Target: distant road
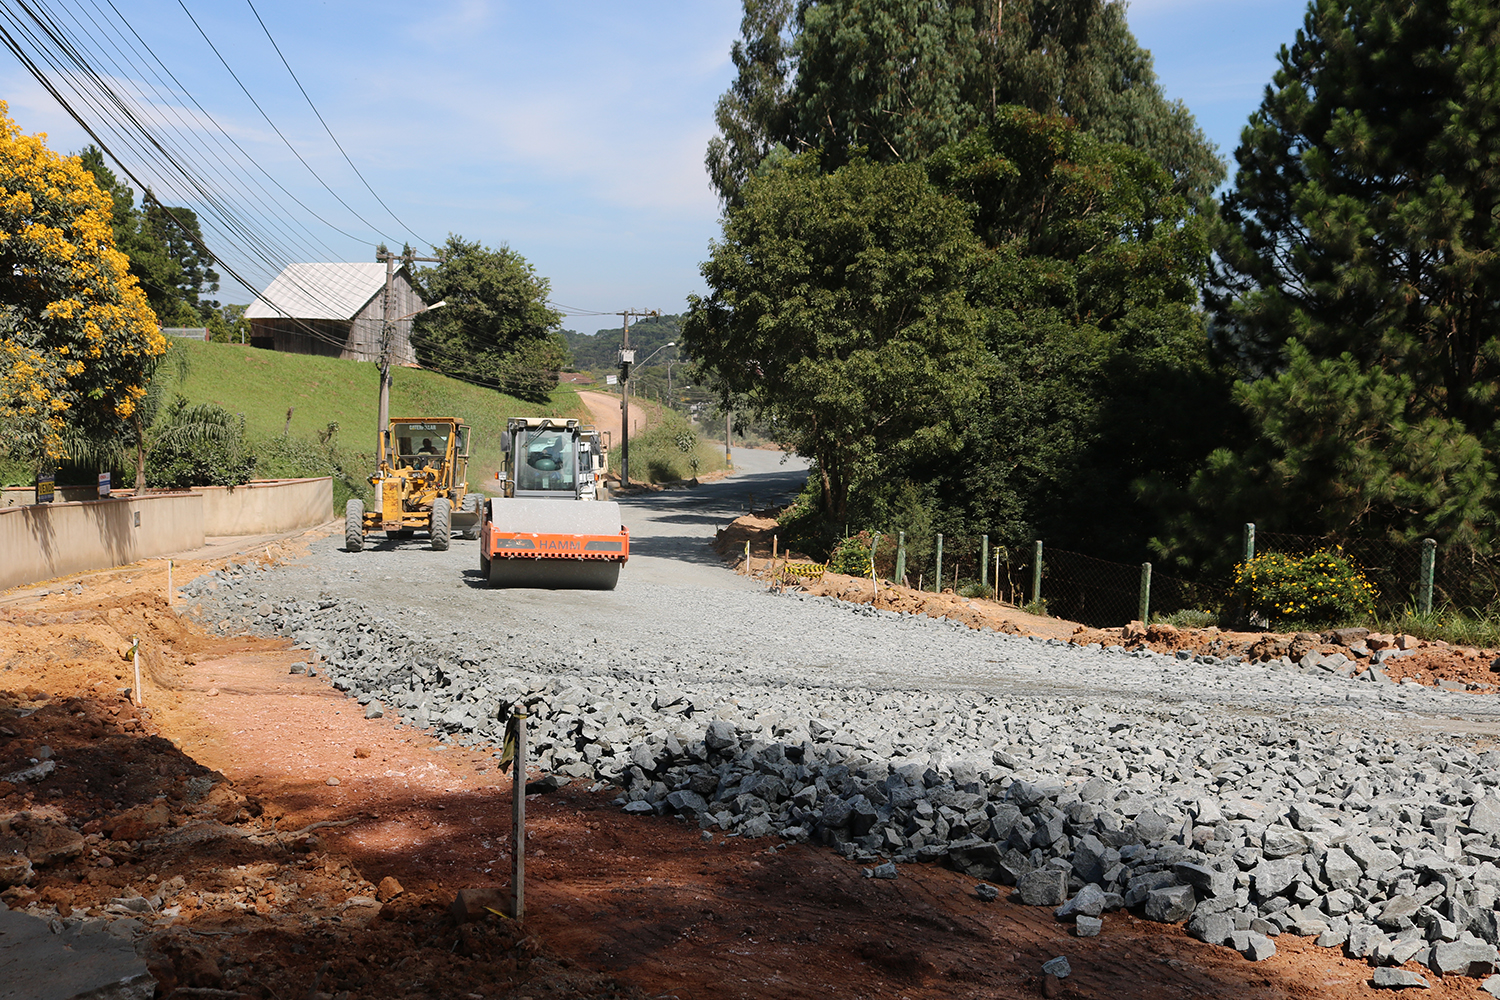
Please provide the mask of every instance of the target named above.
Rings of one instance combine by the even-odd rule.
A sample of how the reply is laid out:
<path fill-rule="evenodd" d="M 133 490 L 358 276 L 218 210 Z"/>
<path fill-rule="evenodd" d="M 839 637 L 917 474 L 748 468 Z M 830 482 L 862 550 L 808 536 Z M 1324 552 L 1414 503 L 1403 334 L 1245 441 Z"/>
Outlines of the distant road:
<path fill-rule="evenodd" d="M 610 432 L 611 447 L 618 447 L 622 433 L 619 397 L 604 393 L 588 391 L 579 391 L 578 396 L 590 412 L 597 428 Z M 631 420 L 630 430 L 634 434 L 646 428 L 646 411 L 636 403 L 632 401 L 629 408 Z"/>

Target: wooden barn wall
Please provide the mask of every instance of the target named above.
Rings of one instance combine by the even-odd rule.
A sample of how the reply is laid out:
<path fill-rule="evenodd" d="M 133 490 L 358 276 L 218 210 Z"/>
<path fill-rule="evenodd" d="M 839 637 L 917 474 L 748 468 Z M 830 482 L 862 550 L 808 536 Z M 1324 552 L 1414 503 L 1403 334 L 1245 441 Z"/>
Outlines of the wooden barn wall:
<path fill-rule="evenodd" d="M 382 290 L 372 297 L 354 318 L 350 345 L 370 352 L 370 360 L 378 359 L 382 324 L 384 295 Z M 398 271 L 393 279 L 391 313 L 392 317 L 404 317 L 421 309 L 423 304 L 403 273 Z M 415 363 L 416 359 L 410 340 L 412 322 L 409 318 L 393 323 L 393 359 L 396 364 Z"/>
<path fill-rule="evenodd" d="M 374 357 L 359 357 L 349 352 L 346 346 L 350 337 L 351 322 L 332 320 L 297 320 L 278 317 L 250 320 L 252 341 L 257 341 L 279 352 L 320 355 L 358 360 L 375 360 Z"/>

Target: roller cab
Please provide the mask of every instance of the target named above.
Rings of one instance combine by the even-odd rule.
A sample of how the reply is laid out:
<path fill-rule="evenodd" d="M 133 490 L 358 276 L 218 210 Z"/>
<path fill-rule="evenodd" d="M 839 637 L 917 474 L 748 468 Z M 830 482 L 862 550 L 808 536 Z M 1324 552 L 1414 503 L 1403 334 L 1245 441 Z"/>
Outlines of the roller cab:
<path fill-rule="evenodd" d="M 629 533 L 622 523 L 618 504 L 605 498 L 603 475 L 607 461 L 607 437 L 569 418 L 510 418 L 502 443 L 505 461 L 498 493 L 484 504 L 480 529 L 480 566 L 491 586 L 607 590 L 615 588 L 621 567 L 629 558 Z"/>

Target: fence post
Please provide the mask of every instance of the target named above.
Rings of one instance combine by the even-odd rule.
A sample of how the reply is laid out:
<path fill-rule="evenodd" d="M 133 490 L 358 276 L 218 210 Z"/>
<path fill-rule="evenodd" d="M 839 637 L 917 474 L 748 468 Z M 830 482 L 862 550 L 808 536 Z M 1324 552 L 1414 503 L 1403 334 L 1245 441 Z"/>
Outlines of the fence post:
<path fill-rule="evenodd" d="M 1250 563 L 1255 558 L 1256 527 L 1253 522 L 1246 522 L 1243 527 L 1242 563 Z"/>
<path fill-rule="evenodd" d="M 896 560 L 895 581 L 897 584 L 904 585 L 905 577 L 906 549 L 905 551 L 905 534 L 903 530 L 898 533 L 898 547 Z"/>
<path fill-rule="evenodd" d="M 981 577 L 981 585 L 987 592 L 989 582 L 988 578 L 989 570 L 989 539 L 987 534 L 981 535 L 981 557 L 980 561 Z"/>
<path fill-rule="evenodd" d="M 873 534 L 872 546 L 870 552 L 871 569 L 872 579 L 876 585 L 876 591 L 878 594 L 878 571 L 876 568 L 875 559 L 881 538 L 881 534 L 878 531 Z"/>
<path fill-rule="evenodd" d="M 1034 546 L 1033 573 L 1031 603 L 1036 604 L 1041 601 L 1041 593 L 1043 558 L 1043 540 L 1036 540 Z"/>
<path fill-rule="evenodd" d="M 513 763 L 512 788 L 513 861 L 512 868 L 512 916 L 517 921 L 524 920 L 525 852 L 525 804 L 527 773 L 526 756 L 527 714 L 523 703 L 514 712 L 515 747 Z"/>
<path fill-rule="evenodd" d="M 1144 626 L 1149 626 L 1150 600 L 1152 565 L 1149 561 L 1143 563 L 1141 569 L 1138 613 L 1139 619 Z"/>
<path fill-rule="evenodd" d="M 936 585 L 935 593 L 941 593 L 942 589 L 942 567 L 943 545 L 943 536 L 941 532 L 936 535 L 936 571 L 935 575 Z"/>
<path fill-rule="evenodd" d="M 1419 606 L 1421 615 L 1430 615 L 1432 610 L 1436 553 L 1436 541 L 1431 538 L 1423 539 L 1420 570 Z"/>

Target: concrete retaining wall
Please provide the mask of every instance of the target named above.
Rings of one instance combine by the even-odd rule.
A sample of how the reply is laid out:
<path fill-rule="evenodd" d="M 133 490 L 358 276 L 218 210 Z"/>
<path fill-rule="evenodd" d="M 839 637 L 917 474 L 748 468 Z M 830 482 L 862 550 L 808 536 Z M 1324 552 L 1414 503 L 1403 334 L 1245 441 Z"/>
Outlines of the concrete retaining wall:
<path fill-rule="evenodd" d="M 204 497 L 204 533 L 209 536 L 270 534 L 323 524 L 333 517 L 331 476 L 310 479 L 254 481 L 238 487 L 201 487 L 194 489 Z"/>
<path fill-rule="evenodd" d="M 138 499 L 128 494 L 108 499 L 21 506 L 0 506 L 0 590 L 69 574 L 106 568 L 202 547 L 206 536 L 266 535 L 324 524 L 332 517 L 331 477 L 310 479 L 259 481 L 233 488 L 209 487 L 187 493 L 149 494 Z"/>
<path fill-rule="evenodd" d="M 5 487 L 0 490 L 0 508 L 35 504 L 35 489 L 30 485 L 20 487 Z M 55 501 L 66 502 L 74 502 L 91 501 L 99 499 L 96 486 L 68 486 L 56 487 L 54 493 Z M 125 489 L 124 493 L 131 493 Z"/>
<path fill-rule="evenodd" d="M 204 541 L 203 498 L 196 494 L 182 493 L 82 502 L 0 508 L 0 590 L 68 574 L 106 568 L 202 546 Z"/>

